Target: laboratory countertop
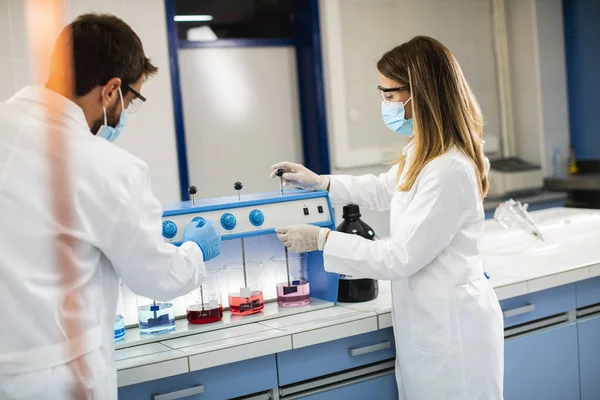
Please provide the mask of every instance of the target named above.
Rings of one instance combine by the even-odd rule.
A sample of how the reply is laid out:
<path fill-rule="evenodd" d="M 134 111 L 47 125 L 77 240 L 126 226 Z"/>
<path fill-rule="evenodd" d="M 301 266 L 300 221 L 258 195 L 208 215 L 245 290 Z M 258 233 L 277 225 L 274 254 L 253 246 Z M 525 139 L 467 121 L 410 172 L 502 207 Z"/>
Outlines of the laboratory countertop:
<path fill-rule="evenodd" d="M 596 173 L 591 173 L 589 174 L 581 174 L 569 176 L 562 178 L 548 178 L 545 180 L 545 184 L 550 190 L 563 191 L 577 190 L 600 191 L 600 174 Z"/>
<path fill-rule="evenodd" d="M 522 195 L 518 195 L 513 197 L 515 201 L 519 201 L 522 203 L 535 204 L 559 201 L 565 201 L 568 197 L 567 193 L 557 192 L 551 192 L 543 191 L 537 193 Z M 509 197 L 495 198 L 490 197 L 485 199 L 484 204 L 484 211 L 491 211 L 495 209 L 501 202 L 505 201 Z"/>
<path fill-rule="evenodd" d="M 238 318 L 226 315 L 221 323 L 202 326 L 189 326 L 185 320 L 178 320 L 175 332 L 153 336 L 140 335 L 137 329 L 128 329 L 125 341 L 117 345 L 116 354 L 119 386 L 125 386 L 313 345 L 391 327 L 391 284 L 380 280 L 380 292 L 377 299 L 363 303 L 332 303 L 314 299 L 308 307 L 280 310 L 276 303 L 268 303 L 262 313 L 251 317 Z M 600 212 L 565 209 L 551 209 L 533 213 L 546 242 L 533 238 L 517 229 L 505 230 L 492 221 L 487 221 L 481 247 L 484 258 L 484 267 L 500 300 L 519 296 L 583 280 L 600 275 L 600 247 L 597 239 L 600 235 Z"/>

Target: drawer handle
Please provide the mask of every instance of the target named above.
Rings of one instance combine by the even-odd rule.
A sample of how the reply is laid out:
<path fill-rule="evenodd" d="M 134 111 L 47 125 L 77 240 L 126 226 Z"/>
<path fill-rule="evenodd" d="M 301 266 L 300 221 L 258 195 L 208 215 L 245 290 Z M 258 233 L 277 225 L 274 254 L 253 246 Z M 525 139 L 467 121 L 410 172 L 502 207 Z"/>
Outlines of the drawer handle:
<path fill-rule="evenodd" d="M 192 388 L 186 389 L 164 394 L 156 394 L 152 396 L 152 400 L 174 400 L 183 398 L 203 393 L 204 389 L 203 385 L 197 385 Z"/>
<path fill-rule="evenodd" d="M 362 355 L 378 351 L 383 350 L 389 349 L 391 346 L 391 341 L 385 341 L 377 344 L 364 347 L 357 348 L 353 348 L 349 349 L 349 354 L 353 357 Z"/>
<path fill-rule="evenodd" d="M 527 305 L 522 307 L 509 310 L 505 311 L 503 311 L 503 314 L 504 318 L 507 318 L 516 316 L 532 312 L 535 310 L 535 304 L 529 304 Z"/>

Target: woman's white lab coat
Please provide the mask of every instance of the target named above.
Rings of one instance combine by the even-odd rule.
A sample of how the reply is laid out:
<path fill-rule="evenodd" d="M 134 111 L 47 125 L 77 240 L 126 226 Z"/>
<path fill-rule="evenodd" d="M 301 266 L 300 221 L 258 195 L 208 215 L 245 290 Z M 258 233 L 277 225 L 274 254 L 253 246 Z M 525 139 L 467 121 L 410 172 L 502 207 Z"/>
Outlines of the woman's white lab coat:
<path fill-rule="evenodd" d="M 405 400 L 474 399 L 498 400 L 503 398 L 503 318 L 495 292 L 485 277 L 478 245 L 484 229 L 484 213 L 473 164 L 460 151 L 454 149 L 426 165 L 410 192 L 398 192 L 396 179 L 397 167 L 379 176 L 331 176 L 330 195 L 334 203 L 356 203 L 365 208 L 391 211 L 391 238 L 379 241 L 369 241 L 358 236 L 332 232 L 324 248 L 325 267 L 327 271 L 359 277 L 391 280 L 393 325 L 396 344 L 396 375 L 400 398 Z M 414 149 L 410 143 L 404 151 L 409 165 Z"/>
<path fill-rule="evenodd" d="M 135 293 L 158 300 L 168 300 L 187 293 L 200 284 L 205 273 L 202 252 L 195 243 L 186 243 L 181 248 L 165 243 L 161 233 L 161 205 L 151 192 L 147 165 L 117 146 L 91 134 L 82 109 L 67 99 L 42 88 L 28 87 L 0 105 L 0 251 L 0 399 L 56 399 L 89 398 L 108 400 L 117 398 L 113 324 L 115 316 L 119 276 Z M 58 177 L 69 192 L 58 192 L 50 160 L 55 164 L 66 166 L 67 176 Z M 65 137 L 66 151 L 51 145 L 58 137 L 58 129 Z M 84 393 L 71 396 L 76 378 L 83 382 Z M 65 269 L 65 259 L 71 259 L 73 268 L 70 273 Z M 76 246 L 72 250 L 65 238 L 70 238 Z M 61 250 L 65 258 L 58 258 L 57 250 Z M 72 220 L 68 226 L 60 221 Z M 57 218 L 58 209 L 64 218 Z"/>

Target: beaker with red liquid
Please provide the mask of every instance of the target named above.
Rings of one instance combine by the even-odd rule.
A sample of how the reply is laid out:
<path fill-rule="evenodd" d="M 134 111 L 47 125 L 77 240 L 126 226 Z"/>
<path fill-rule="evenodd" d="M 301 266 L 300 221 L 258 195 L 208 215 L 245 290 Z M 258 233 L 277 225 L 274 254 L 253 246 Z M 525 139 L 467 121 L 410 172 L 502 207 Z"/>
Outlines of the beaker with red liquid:
<path fill-rule="evenodd" d="M 217 272 L 210 272 L 201 286 L 189 293 L 186 297 L 186 314 L 188 322 L 192 324 L 207 324 L 221 321 L 223 317 L 223 310 Z"/>
<path fill-rule="evenodd" d="M 241 262 L 233 263 L 226 265 L 220 270 L 220 274 L 227 283 L 229 307 L 231 314 L 241 316 L 254 314 L 263 310 L 264 306 L 264 301 L 262 289 L 262 262 L 248 261 L 245 264 Z"/>

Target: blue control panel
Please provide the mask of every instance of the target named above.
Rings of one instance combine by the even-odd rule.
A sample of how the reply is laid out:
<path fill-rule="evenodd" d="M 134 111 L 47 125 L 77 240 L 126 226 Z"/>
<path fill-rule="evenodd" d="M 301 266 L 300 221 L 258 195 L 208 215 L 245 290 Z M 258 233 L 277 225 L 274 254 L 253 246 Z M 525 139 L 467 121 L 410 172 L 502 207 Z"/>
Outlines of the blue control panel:
<path fill-rule="evenodd" d="M 181 243 L 183 232 L 190 222 L 211 221 L 219 231 L 223 241 L 240 239 L 275 234 L 275 228 L 298 224 L 310 224 L 335 230 L 335 223 L 328 193 L 324 191 L 313 192 L 300 190 L 287 190 L 282 194 L 278 192 L 262 193 L 211 199 L 201 199 L 194 202 L 187 201 L 164 207 L 163 216 L 163 235 L 165 240 L 176 245 Z M 337 300 L 338 275 L 324 271 L 322 252 L 310 252 L 307 259 L 307 271 L 312 297 L 334 302 Z M 223 246 L 230 251 L 239 252 L 239 246 Z M 263 254 L 260 259 L 269 260 L 274 254 Z M 228 255 L 224 249 L 219 259 L 226 259 Z M 263 248 L 268 252 L 268 245 Z"/>
<path fill-rule="evenodd" d="M 188 201 L 166 206 L 163 213 L 163 235 L 166 240 L 175 244 L 180 243 L 183 231 L 190 222 L 199 218 L 212 221 L 220 231 L 223 240 L 227 240 L 272 233 L 276 227 L 306 223 L 335 229 L 332 210 L 327 192 L 314 192 L 299 190 L 287 190 L 283 195 L 279 192 L 263 193 L 242 195 L 239 199 L 235 196 L 211 199 L 204 199 L 196 200 L 195 205 Z"/>

